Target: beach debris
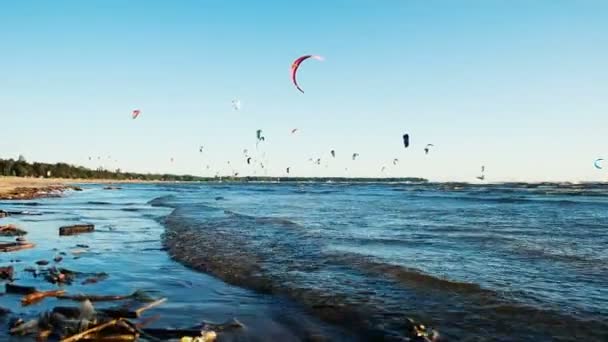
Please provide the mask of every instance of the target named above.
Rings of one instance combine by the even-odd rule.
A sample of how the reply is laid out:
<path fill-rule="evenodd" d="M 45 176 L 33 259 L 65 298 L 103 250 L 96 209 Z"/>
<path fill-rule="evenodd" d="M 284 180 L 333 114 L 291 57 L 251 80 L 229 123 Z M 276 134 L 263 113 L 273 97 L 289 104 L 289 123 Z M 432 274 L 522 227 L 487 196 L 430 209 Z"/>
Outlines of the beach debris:
<path fill-rule="evenodd" d="M 134 310 L 126 309 L 128 308 L 107 309 L 103 309 L 103 313 L 111 317 L 134 318 L 139 318 L 143 312 L 160 305 L 166 301 L 166 298 L 161 298 L 150 303 L 144 306 Z"/>
<path fill-rule="evenodd" d="M 319 61 L 324 61 L 323 57 L 316 55 L 305 55 L 298 58 L 292 63 L 291 70 L 291 78 L 294 85 L 301 93 L 304 93 L 303 89 L 300 87 L 297 81 L 297 72 L 302 62 L 310 58 L 312 58 Z"/>
<path fill-rule="evenodd" d="M 202 331 L 201 333 L 200 331 L 200 336 L 195 337 L 185 336 L 180 338 L 180 342 L 211 342 L 216 340 L 217 336 L 217 334 L 213 331 Z"/>
<path fill-rule="evenodd" d="M 19 251 L 25 249 L 29 249 L 35 247 L 35 244 L 31 243 L 23 242 L 12 242 L 10 243 L 0 243 L 0 252 L 10 252 Z"/>
<path fill-rule="evenodd" d="M 41 313 L 38 317 L 27 322 L 20 318 L 13 320 L 10 324 L 10 333 L 14 335 L 31 335 L 36 334 L 39 339 L 53 336 L 64 342 L 87 341 L 136 341 L 140 336 L 146 336 L 147 340 L 157 341 L 158 339 L 145 333 L 141 328 L 143 324 L 136 324 L 130 321 L 125 317 L 111 317 L 102 309 L 97 311 L 89 299 L 84 299 L 79 307 L 56 307 L 49 311 Z M 133 316 L 139 317 L 143 312 L 161 304 L 165 299 L 161 299 L 151 304 L 148 304 L 133 311 Z M 50 291 L 46 291 L 50 297 L 55 294 Z"/>
<path fill-rule="evenodd" d="M 44 277 L 47 282 L 54 284 L 64 284 L 71 285 L 76 277 L 77 272 L 76 272 L 63 268 L 52 267 L 43 271 Z"/>
<path fill-rule="evenodd" d="M 0 279 L 7 280 L 13 280 L 14 271 L 13 266 L 2 266 L 4 267 L 0 267 Z"/>
<path fill-rule="evenodd" d="M 76 187 L 67 185 L 50 185 L 52 186 L 36 187 L 19 187 L 15 188 L 8 192 L 2 193 L 0 196 L 0 200 L 29 200 L 39 198 L 43 198 L 60 197 L 62 193 L 69 190 L 72 190 Z"/>
<path fill-rule="evenodd" d="M 56 297 L 65 293 L 65 290 L 52 290 L 50 291 L 36 291 L 36 292 L 25 295 L 21 300 L 22 307 L 23 306 L 25 306 L 40 302 L 41 301 L 46 298 L 51 297 Z"/>
<path fill-rule="evenodd" d="M 432 342 L 440 342 L 440 337 L 439 333 L 435 330 L 429 328 L 424 325 L 417 322 L 410 318 L 407 318 L 410 327 L 408 332 L 409 336 L 413 336 L 411 340 L 415 341 Z"/>
<path fill-rule="evenodd" d="M 12 224 L 7 224 L 9 225 L 0 225 L 0 236 L 22 236 L 27 234 L 27 232 L 19 228 Z"/>
<path fill-rule="evenodd" d="M 603 158 L 599 158 L 594 161 L 594 167 L 597 169 L 602 169 L 601 162 L 605 160 Z"/>
<path fill-rule="evenodd" d="M 6 283 L 5 286 L 5 291 L 6 293 L 17 294 L 23 294 L 25 295 L 37 292 L 36 288 L 31 286 L 25 286 L 19 285 L 12 283 Z"/>
<path fill-rule="evenodd" d="M 424 147 L 425 154 L 428 154 L 430 150 L 430 147 L 434 147 L 434 145 L 432 144 L 427 144 L 425 148 Z"/>
<path fill-rule="evenodd" d="M 66 236 L 79 234 L 84 233 L 89 233 L 94 231 L 94 225 L 92 224 L 76 224 L 78 225 L 64 226 L 59 228 L 59 235 L 62 236 Z"/>
<path fill-rule="evenodd" d="M 40 266 L 45 266 L 49 264 L 50 262 L 47 260 L 38 260 L 40 261 L 36 261 L 35 263 Z"/>
<path fill-rule="evenodd" d="M 408 148 L 410 144 L 410 141 L 409 134 L 405 133 L 407 134 L 403 134 L 402 138 L 403 140 L 403 144 L 405 148 Z"/>

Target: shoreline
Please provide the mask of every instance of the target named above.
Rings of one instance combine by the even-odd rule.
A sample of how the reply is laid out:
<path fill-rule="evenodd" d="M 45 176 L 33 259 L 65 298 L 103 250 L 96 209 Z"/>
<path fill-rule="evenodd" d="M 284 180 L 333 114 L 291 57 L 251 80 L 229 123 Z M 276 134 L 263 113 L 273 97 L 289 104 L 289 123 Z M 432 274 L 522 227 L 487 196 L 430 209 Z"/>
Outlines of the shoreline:
<path fill-rule="evenodd" d="M 23 322 L 43 321 L 38 330 L 20 338 L 31 340 L 46 327 L 44 319 L 58 308 L 67 307 L 77 311 L 81 298 L 125 298 L 119 301 L 99 302 L 92 300 L 95 311 L 101 315 L 98 322 L 104 322 L 106 313 L 121 312 L 122 304 L 128 305 L 129 314 L 138 308 L 146 307 L 148 299 L 139 298 L 138 293 L 157 301 L 168 300 L 170 304 L 155 309 L 153 313 L 138 318 L 141 324 L 150 324 L 144 330 L 153 334 L 174 334 L 176 338 L 199 335 L 204 327 L 228 339 L 243 337 L 256 339 L 258 335 L 283 336 L 286 341 L 308 340 L 320 336 L 342 340 L 357 340 L 351 334 L 305 314 L 298 305 L 282 299 L 257 294 L 241 287 L 234 287 L 208 274 L 191 270 L 169 259 L 160 239 L 166 228 L 161 223 L 171 209 L 148 206 L 148 202 L 162 194 L 163 190 L 142 202 L 136 190 L 114 191 L 102 191 L 103 184 L 82 184 L 86 191 L 78 193 L 69 191 L 48 200 L 36 202 L 36 212 L 20 211 L 29 200 L 1 201 L 2 209 L 11 214 L 1 219 L 0 223 L 23 228 L 28 234 L 18 240 L 34 243 L 36 248 L 5 253 L 5 258 L 1 265 L 11 269 L 11 276 L 4 281 L 25 289 L 31 289 L 42 296 L 39 301 L 27 302 L 25 295 L 10 293 L 0 297 L 0 314 L 8 322 L 0 332 L 0 339 L 11 339 L 11 328 L 24 327 Z M 60 228 L 65 224 L 80 225 L 86 224 L 94 225 L 94 232 L 62 237 Z M 28 185 L 32 188 L 69 187 L 74 180 L 28 182 L 24 181 L 12 185 Z M 157 323 L 148 321 L 155 312 L 160 319 Z M 6 243 L 16 238 L 5 236 Z M 166 327 L 181 327 L 186 330 L 176 330 Z M 125 194 L 133 196 L 121 201 Z"/>
<path fill-rule="evenodd" d="M 123 184 L 146 183 L 151 183 L 153 182 L 123 180 L 91 179 L 74 179 L 52 178 L 38 178 L 16 177 L 10 177 L 0 176 L 0 200 L 30 200 L 42 198 L 59 197 L 66 191 L 79 191 L 83 190 L 76 184 Z"/>

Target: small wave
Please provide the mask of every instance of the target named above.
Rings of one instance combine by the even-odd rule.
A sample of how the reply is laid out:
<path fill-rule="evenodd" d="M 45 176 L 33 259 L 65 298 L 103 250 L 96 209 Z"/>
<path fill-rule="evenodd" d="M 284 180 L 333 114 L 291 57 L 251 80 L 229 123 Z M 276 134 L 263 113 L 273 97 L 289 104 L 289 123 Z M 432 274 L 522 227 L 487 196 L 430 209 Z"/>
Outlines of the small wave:
<path fill-rule="evenodd" d="M 478 284 L 461 282 L 454 281 L 433 276 L 416 269 L 388 263 L 385 263 L 371 257 L 364 256 L 354 253 L 333 253 L 328 255 L 331 261 L 352 266 L 376 274 L 391 278 L 408 287 L 413 289 L 436 290 L 481 295 L 496 296 L 496 294 L 492 291 L 481 288 Z"/>
<path fill-rule="evenodd" d="M 278 217 L 259 217 L 237 213 L 229 210 L 224 210 L 224 213 L 229 216 L 242 220 L 252 221 L 253 223 L 260 224 L 268 224 L 284 226 L 291 227 L 303 227 L 297 223 L 286 218 Z"/>

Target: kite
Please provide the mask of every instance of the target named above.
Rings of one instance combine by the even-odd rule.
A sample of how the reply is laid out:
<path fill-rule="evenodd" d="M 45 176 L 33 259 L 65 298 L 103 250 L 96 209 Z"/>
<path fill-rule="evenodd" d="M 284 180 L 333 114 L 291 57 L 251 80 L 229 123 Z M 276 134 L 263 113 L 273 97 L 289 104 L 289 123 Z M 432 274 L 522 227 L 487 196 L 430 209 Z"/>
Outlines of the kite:
<path fill-rule="evenodd" d="M 246 161 L 247 161 L 247 164 L 250 164 L 252 159 L 251 157 L 248 157 Z"/>
<path fill-rule="evenodd" d="M 132 119 L 136 119 L 140 114 L 142 112 L 138 109 L 136 109 L 132 111 Z"/>
<path fill-rule="evenodd" d="M 336 156 L 335 151 L 336 150 L 331 150 L 330 153 L 333 158 L 335 158 L 335 154 Z"/>
<path fill-rule="evenodd" d="M 295 134 L 298 130 L 298 128 L 295 128 L 291 130 L 291 134 Z"/>
<path fill-rule="evenodd" d="M 312 58 L 321 61 L 323 60 L 323 57 L 315 55 L 306 55 L 296 59 L 292 64 L 291 69 L 291 78 L 293 83 L 298 90 L 302 93 L 304 93 L 304 92 L 300 86 L 298 85 L 296 75 L 297 77 L 297 72 L 302 62 L 306 60 L 307 59 Z"/>
<path fill-rule="evenodd" d="M 290 167 L 287 167 L 286 169 L 286 173 L 289 174 L 290 172 Z"/>
<path fill-rule="evenodd" d="M 393 160 L 393 165 L 398 165 L 396 164 L 400 161 L 396 158 L 394 159 Z"/>
<path fill-rule="evenodd" d="M 435 146 L 432 144 L 427 144 L 425 148 L 424 147 L 425 154 L 428 154 L 430 149 L 428 148 L 433 147 Z"/>
<path fill-rule="evenodd" d="M 600 162 L 604 160 L 605 159 L 600 158 L 594 161 L 594 167 L 597 169 L 603 169 L 600 163 Z"/>
<path fill-rule="evenodd" d="M 199 152 L 202 153 L 204 148 L 205 147 L 201 145 L 199 149 Z"/>
<path fill-rule="evenodd" d="M 353 161 L 357 159 L 356 158 L 360 157 L 359 156 L 359 153 L 353 153 L 352 158 Z"/>
<path fill-rule="evenodd" d="M 404 134 L 403 137 L 403 143 L 405 148 L 409 147 L 410 142 L 409 141 L 409 134 Z"/>
<path fill-rule="evenodd" d="M 241 104 L 240 100 L 236 99 L 233 99 L 231 103 L 232 103 L 232 106 L 235 111 L 236 111 L 240 110 L 241 106 Z"/>

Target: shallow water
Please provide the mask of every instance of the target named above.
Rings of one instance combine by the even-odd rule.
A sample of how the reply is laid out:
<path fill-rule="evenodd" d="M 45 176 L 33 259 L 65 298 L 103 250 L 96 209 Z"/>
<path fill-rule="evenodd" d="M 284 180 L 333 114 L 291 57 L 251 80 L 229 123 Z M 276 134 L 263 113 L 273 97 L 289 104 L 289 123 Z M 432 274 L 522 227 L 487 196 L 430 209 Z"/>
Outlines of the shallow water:
<path fill-rule="evenodd" d="M 520 184 L 477 186 L 462 184 L 282 184 L 214 184 L 126 185 L 121 191 L 103 191 L 99 186 L 87 185 L 85 191 L 58 199 L 0 203 L 0 209 L 38 211 L 45 215 L 14 217 L 1 222 L 20 220 L 30 239 L 39 245 L 33 250 L 3 255 L 3 265 L 18 257 L 17 270 L 55 255 L 54 247 L 67 252 L 79 243 L 89 244 L 91 251 L 76 259 L 66 258 L 65 268 L 108 272 L 111 278 L 98 284 L 68 286 L 70 292 L 123 294 L 139 289 L 156 290 L 170 302 L 151 313 L 161 313 L 162 319 L 154 325 L 186 327 L 204 320 L 219 322 L 236 317 L 248 326 L 244 331 L 222 336 L 226 340 L 304 340 L 323 336 L 331 340 L 401 339 L 406 333 L 408 316 L 436 328 L 447 340 L 607 340 L 608 332 L 608 185 L 534 185 Z M 71 237 L 58 237 L 57 226 L 75 222 L 96 223 L 96 233 Z M 57 304 L 53 299 L 28 308 L 17 308 L 18 297 L 9 294 L 0 298 L 0 306 L 7 306 L 29 316 Z M 19 271 L 19 282 L 50 290 L 52 286 Z M 165 225 L 167 253 L 183 264 L 214 276 L 188 269 L 175 262 L 161 249 Z"/>
<path fill-rule="evenodd" d="M 79 277 L 74 283 L 63 287 L 71 294 L 108 294 L 125 295 L 137 290 L 150 291 L 151 296 L 169 298 L 165 304 L 149 312 L 146 316 L 162 315 L 151 327 L 172 327 L 187 328 L 205 321 L 221 323 L 234 317 L 246 325 L 246 329 L 221 334 L 221 341 L 265 341 L 269 340 L 294 341 L 320 336 L 338 340 L 349 340 L 353 338 L 349 333 L 328 325 L 305 313 L 300 306 L 288 299 L 259 294 L 249 290 L 229 285 L 214 277 L 189 269 L 170 259 L 162 247 L 161 238 L 164 228 L 159 222 L 172 209 L 151 206 L 148 202 L 157 197 L 180 192 L 156 186 L 125 185 L 121 191 L 103 191 L 102 186 L 84 185 L 85 191 L 69 193 L 66 197 L 22 202 L 0 202 L 0 209 L 15 211 L 25 210 L 44 214 L 37 216 L 13 216 L 0 220 L 0 224 L 15 223 L 28 231 L 27 239 L 36 244 L 36 248 L 12 253 L 2 253 L 0 265 L 12 264 L 15 268 L 17 284 L 35 286 L 40 290 L 56 289 L 53 285 L 22 270 L 35 265 L 34 261 L 43 259 L 50 260 L 60 252 L 68 252 L 59 266 L 82 272 L 107 272 L 110 278 L 95 284 L 82 285 L 83 277 Z M 21 307 L 19 295 L 8 294 L 0 297 L 0 306 L 11 309 L 15 317 L 34 318 L 40 313 L 55 306 L 78 305 L 74 302 L 49 299 L 31 306 Z M 86 222 L 96 224 L 95 233 L 64 237 L 58 235 L 58 226 Z M 5 328 L 0 329 L 0 340 L 29 340 L 7 336 L 8 317 L 3 317 L 0 322 Z M 78 243 L 90 246 L 84 254 L 72 254 Z M 112 307 L 119 303 L 94 303 L 100 307 Z M 3 238 L 9 242 L 13 238 Z"/>

